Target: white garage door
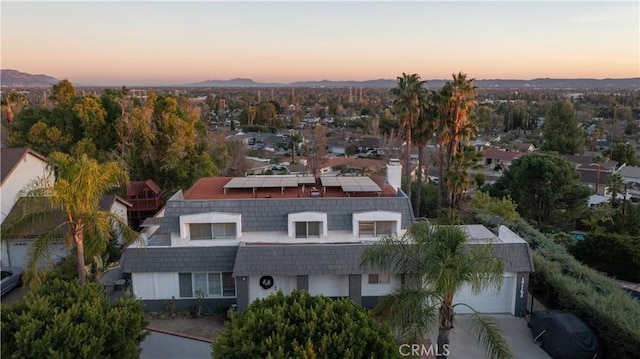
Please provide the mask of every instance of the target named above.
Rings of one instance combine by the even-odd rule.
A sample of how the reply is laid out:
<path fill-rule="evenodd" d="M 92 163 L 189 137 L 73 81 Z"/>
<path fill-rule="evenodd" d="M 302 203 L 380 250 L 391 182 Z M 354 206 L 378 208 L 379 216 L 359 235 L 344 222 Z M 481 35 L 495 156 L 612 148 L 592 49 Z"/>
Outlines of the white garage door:
<path fill-rule="evenodd" d="M 26 258 L 26 253 L 30 243 L 29 241 L 12 241 L 8 243 L 9 246 L 8 251 L 10 263 L 11 267 L 24 267 L 24 263 Z"/>
<path fill-rule="evenodd" d="M 477 311 L 485 313 L 509 313 L 513 314 L 516 278 L 514 274 L 507 274 L 504 278 L 500 291 L 490 290 L 484 291 L 479 294 L 474 294 L 468 286 L 463 287 L 454 297 L 454 304 L 459 303 L 464 303 L 472 307 Z M 471 313 L 471 311 L 467 306 L 459 305 L 454 308 L 457 313 Z"/>

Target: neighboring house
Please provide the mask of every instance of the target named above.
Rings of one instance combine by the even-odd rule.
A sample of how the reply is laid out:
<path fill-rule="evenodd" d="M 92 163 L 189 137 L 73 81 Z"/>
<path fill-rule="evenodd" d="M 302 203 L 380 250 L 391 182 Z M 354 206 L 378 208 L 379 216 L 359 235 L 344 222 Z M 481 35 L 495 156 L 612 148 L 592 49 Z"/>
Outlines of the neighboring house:
<path fill-rule="evenodd" d="M 144 302 L 147 310 L 162 310 L 167 301 L 175 299 L 180 309 L 196 304 L 200 295 L 204 297 L 205 306 L 225 308 L 235 305 L 241 310 L 254 300 L 265 297 L 280 290 L 286 294 L 296 289 L 305 289 L 315 296 L 348 297 L 366 307 L 372 307 L 379 296 L 389 293 L 404 281 L 402 273 L 388 273 L 359 267 L 362 251 L 382 236 L 392 234 L 402 235 L 414 222 L 410 201 L 400 189 L 402 167 L 397 160 L 387 164 L 387 177 L 375 182 L 370 177 L 286 177 L 202 178 L 184 194 L 180 191 L 167 201 L 162 218 L 156 217 L 149 226 L 162 222 L 145 244 L 130 245 L 122 256 L 123 273 L 131 276 L 133 294 Z M 465 287 L 456 298 L 490 312 L 522 315 L 526 309 L 528 278 L 533 268 L 528 244 L 504 227 L 500 228 L 498 237 L 483 226 L 465 226 L 472 240 L 480 245 L 495 243 L 495 253 L 505 260 L 505 280 L 499 292 L 474 295 Z"/>
<path fill-rule="evenodd" d="M 596 170 L 599 168 L 601 171 L 610 172 L 614 171 L 618 165 L 619 162 L 608 159 L 606 161 L 599 163 L 596 162 L 596 158 L 599 155 L 560 155 L 577 166 L 575 168 L 590 169 Z"/>
<path fill-rule="evenodd" d="M 127 224 L 128 220 L 128 211 L 133 205 L 129 202 L 116 195 L 107 195 L 102 197 L 99 203 L 99 209 L 110 212 L 116 215 L 122 221 Z M 118 239 L 118 243 L 123 244 L 123 239 L 121 235 Z M 114 229 L 116 228 L 114 225 Z"/>
<path fill-rule="evenodd" d="M 12 210 L 18 199 L 19 192 L 24 189 L 25 185 L 39 178 L 46 178 L 50 173 L 47 167 L 48 158 L 37 152 L 27 148 L 2 148 L 0 151 L 0 203 L 1 201 L 0 223 L 2 223 Z M 0 249 L 1 253 L 0 258 L 0 263 L 4 266 L 9 266 L 22 261 L 17 261 L 11 262 L 9 255 L 11 246 L 23 247 L 23 246 L 3 240 Z M 22 247 L 13 251 L 16 252 L 22 251 Z"/>
<path fill-rule="evenodd" d="M 43 155 L 37 152 L 27 148 L 2 148 L 0 151 L 0 166 L 1 170 L 0 175 L 0 196 L 1 205 L 0 222 L 1 224 L 11 211 L 18 198 L 17 197 L 19 192 L 24 189 L 24 186 L 34 180 L 48 176 L 49 172 L 47 168 L 47 163 L 48 159 Z"/>
<path fill-rule="evenodd" d="M 524 153 L 530 153 L 535 151 L 536 149 L 536 147 L 531 143 L 515 143 L 514 146 L 516 151 Z"/>
<path fill-rule="evenodd" d="M 329 138 L 325 141 L 327 141 L 327 152 L 333 154 L 340 155 L 344 155 L 346 152 L 346 142 L 344 139 L 340 138 Z"/>
<path fill-rule="evenodd" d="M 477 153 L 483 151 L 491 146 L 491 142 L 487 140 L 480 139 L 476 139 L 471 141 L 466 144 L 468 146 L 474 147 Z"/>
<path fill-rule="evenodd" d="M 127 187 L 127 201 L 133 205 L 128 210 L 129 225 L 135 229 L 137 229 L 146 218 L 154 216 L 159 211 L 162 206 L 161 195 L 161 189 L 150 179 L 146 181 L 130 181 Z"/>
<path fill-rule="evenodd" d="M 613 172 L 609 170 L 598 170 L 597 168 L 590 167 L 586 168 L 578 168 L 577 170 L 580 176 L 580 182 L 586 185 L 592 189 L 596 194 L 604 196 L 605 192 L 606 183 L 609 177 Z"/>
<path fill-rule="evenodd" d="M 383 154 L 384 150 L 384 145 L 382 139 L 378 137 L 363 137 L 356 140 L 356 144 L 358 153 L 365 153 L 370 152 L 372 153 Z"/>
<path fill-rule="evenodd" d="M 524 153 L 513 151 L 509 151 L 497 148 L 488 148 L 483 151 L 483 161 L 484 165 L 493 168 L 497 167 L 503 170 L 508 168 L 514 160 L 520 158 Z"/>
<path fill-rule="evenodd" d="M 626 186 L 626 190 L 631 201 L 635 203 L 640 202 L 640 167 L 622 165 L 618 170 L 618 172 L 624 179 Z"/>

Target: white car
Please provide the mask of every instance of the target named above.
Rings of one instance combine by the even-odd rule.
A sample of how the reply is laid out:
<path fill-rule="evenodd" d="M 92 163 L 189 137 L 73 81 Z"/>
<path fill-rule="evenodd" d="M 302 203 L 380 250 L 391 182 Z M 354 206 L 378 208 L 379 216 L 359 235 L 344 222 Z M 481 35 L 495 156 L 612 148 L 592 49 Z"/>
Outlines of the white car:
<path fill-rule="evenodd" d="M 22 268 L 16 267 L 1 267 L 1 280 L 0 285 L 1 295 L 4 295 L 12 289 L 16 287 L 22 287 L 22 275 L 23 271 Z"/>

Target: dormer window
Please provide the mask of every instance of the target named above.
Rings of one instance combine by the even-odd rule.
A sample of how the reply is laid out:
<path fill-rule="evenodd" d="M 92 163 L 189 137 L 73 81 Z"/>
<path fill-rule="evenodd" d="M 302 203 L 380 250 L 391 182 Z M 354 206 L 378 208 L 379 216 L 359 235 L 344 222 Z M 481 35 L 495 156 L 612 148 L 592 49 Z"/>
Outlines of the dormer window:
<path fill-rule="evenodd" d="M 186 215 L 180 216 L 180 225 L 181 238 L 192 240 L 207 240 L 230 239 L 235 239 L 241 237 L 241 215 L 233 213 L 212 212 Z"/>
<path fill-rule="evenodd" d="M 189 224 L 191 236 L 191 240 L 201 240 L 224 239 L 231 239 L 236 238 L 236 223 L 193 223 Z"/>
<path fill-rule="evenodd" d="M 373 211 L 369 212 L 361 212 L 353 214 L 353 235 L 359 238 L 375 238 L 395 234 L 399 234 L 401 226 L 401 213 L 397 212 L 383 211 Z"/>
<path fill-rule="evenodd" d="M 298 213 L 292 213 L 288 215 L 288 233 L 289 237 L 298 238 L 319 238 L 327 236 L 327 214 L 320 212 L 302 212 Z"/>
<path fill-rule="evenodd" d="M 321 232 L 322 222 L 316 221 L 310 222 L 295 222 L 295 238 L 319 238 Z"/>

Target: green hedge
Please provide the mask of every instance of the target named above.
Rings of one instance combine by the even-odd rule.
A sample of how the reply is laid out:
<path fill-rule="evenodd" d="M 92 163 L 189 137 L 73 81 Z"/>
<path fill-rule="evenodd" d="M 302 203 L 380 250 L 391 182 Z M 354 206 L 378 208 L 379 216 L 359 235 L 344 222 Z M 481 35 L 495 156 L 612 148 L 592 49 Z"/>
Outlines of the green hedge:
<path fill-rule="evenodd" d="M 543 300 L 557 309 L 568 310 L 578 315 L 596 332 L 607 358 L 638 358 L 640 345 L 640 304 L 626 293 L 609 278 L 582 264 L 566 251 L 564 247 L 554 242 L 521 218 L 504 224 L 530 243 L 533 249 L 533 256 L 535 271 L 530 285 L 543 287 L 545 291 Z M 488 226 L 493 226 L 492 221 L 493 215 L 487 212 L 475 212 L 476 220 Z"/>
<path fill-rule="evenodd" d="M 603 271 L 616 278 L 633 282 L 640 282 L 640 236 L 627 236 L 612 234 L 587 234 L 584 240 L 578 242 L 573 246 L 569 248 L 569 252 L 578 260 L 595 269 Z"/>

